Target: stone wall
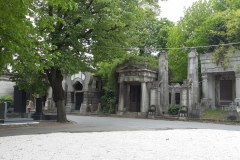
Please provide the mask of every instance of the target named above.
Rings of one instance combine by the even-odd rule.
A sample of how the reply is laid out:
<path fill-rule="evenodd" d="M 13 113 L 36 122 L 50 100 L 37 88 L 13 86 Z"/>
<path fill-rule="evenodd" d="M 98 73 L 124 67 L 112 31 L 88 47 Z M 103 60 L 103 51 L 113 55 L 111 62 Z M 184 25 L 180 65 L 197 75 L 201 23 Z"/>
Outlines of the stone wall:
<path fill-rule="evenodd" d="M 12 82 L 9 80 L 10 76 L 4 75 L 0 77 L 0 96 L 8 96 L 6 95 L 11 96 L 13 96 L 14 92 L 14 90 L 15 82 Z"/>

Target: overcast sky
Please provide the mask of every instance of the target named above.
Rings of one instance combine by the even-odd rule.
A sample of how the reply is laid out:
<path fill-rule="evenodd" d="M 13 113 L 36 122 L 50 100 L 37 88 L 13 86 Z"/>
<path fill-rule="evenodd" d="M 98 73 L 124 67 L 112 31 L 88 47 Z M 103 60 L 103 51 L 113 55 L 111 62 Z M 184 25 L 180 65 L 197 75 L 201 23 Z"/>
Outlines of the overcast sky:
<path fill-rule="evenodd" d="M 180 20 L 180 17 L 183 17 L 184 13 L 184 8 L 187 8 L 191 6 L 193 2 L 195 2 L 198 0 L 161 0 L 160 2 L 161 10 L 160 17 L 165 17 L 174 22 L 178 22 L 176 21 Z"/>

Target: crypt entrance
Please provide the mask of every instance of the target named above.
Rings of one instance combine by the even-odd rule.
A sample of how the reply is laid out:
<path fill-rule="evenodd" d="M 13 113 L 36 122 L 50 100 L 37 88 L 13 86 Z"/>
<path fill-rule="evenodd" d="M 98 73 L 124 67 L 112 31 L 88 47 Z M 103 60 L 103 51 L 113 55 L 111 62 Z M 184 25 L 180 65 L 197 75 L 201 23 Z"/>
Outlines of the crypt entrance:
<path fill-rule="evenodd" d="M 81 105 L 83 101 L 84 94 L 83 90 L 83 86 L 78 80 L 73 86 L 75 90 L 75 110 L 80 110 Z"/>
<path fill-rule="evenodd" d="M 221 107 L 221 108 L 229 106 L 234 103 L 238 105 L 240 104 L 240 70 L 239 66 L 240 62 L 240 52 L 236 53 L 229 58 L 229 66 L 225 68 L 220 64 L 215 63 L 212 58 L 212 53 L 204 54 L 200 56 L 201 60 L 202 84 L 202 102 L 206 104 L 210 107 L 212 108 Z"/>
<path fill-rule="evenodd" d="M 123 66 L 119 67 L 117 71 L 119 75 L 118 77 L 119 87 L 119 96 L 118 111 L 119 113 L 124 112 L 130 112 L 147 113 L 149 108 L 150 102 L 150 91 L 152 83 L 157 80 L 157 72 L 149 69 L 148 70 L 147 65 L 143 66 L 137 66 L 128 64 Z"/>
<path fill-rule="evenodd" d="M 124 95 L 125 105 L 125 111 L 130 112 L 140 112 L 141 110 L 141 84 L 138 82 L 130 82 L 128 83 L 124 83 L 125 91 L 126 89 L 126 94 Z"/>

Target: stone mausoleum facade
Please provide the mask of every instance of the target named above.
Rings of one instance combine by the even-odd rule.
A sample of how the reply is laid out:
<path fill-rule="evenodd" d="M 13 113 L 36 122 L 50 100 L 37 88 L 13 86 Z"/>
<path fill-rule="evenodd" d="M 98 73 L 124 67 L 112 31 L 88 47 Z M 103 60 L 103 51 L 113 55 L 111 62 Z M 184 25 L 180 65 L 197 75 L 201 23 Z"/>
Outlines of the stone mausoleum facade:
<path fill-rule="evenodd" d="M 239 51 L 229 58 L 229 62 L 228 66 L 224 67 L 221 64 L 217 65 L 212 59 L 212 55 L 210 54 L 204 54 L 200 56 L 201 65 L 202 83 L 203 88 L 202 91 L 202 102 L 204 102 L 205 103 L 207 107 L 211 107 L 211 108 L 228 106 L 229 104 L 234 103 L 239 106 L 240 102 L 240 53 Z"/>
<path fill-rule="evenodd" d="M 71 76 L 67 76 L 64 81 L 64 87 L 66 95 L 66 108 L 68 112 L 75 111 L 79 111 L 83 113 L 88 112 L 93 112 L 97 110 L 98 109 L 101 95 L 101 90 L 102 86 L 101 81 L 99 77 L 91 73 L 87 72 L 78 72 L 80 73 Z"/>
<path fill-rule="evenodd" d="M 201 111 L 207 108 L 222 108 L 232 106 L 239 109 L 240 101 L 240 52 L 236 52 L 229 60 L 229 65 L 227 68 L 222 66 L 221 64 L 217 64 L 213 59 L 213 53 L 202 54 L 198 54 L 195 49 L 192 49 L 188 55 L 188 71 L 187 79 L 181 83 L 169 83 L 168 70 L 168 59 L 166 53 L 161 53 L 159 59 L 159 69 L 156 71 L 149 69 L 147 64 L 140 66 L 135 66 L 131 64 L 119 67 L 117 71 L 119 75 L 118 81 L 119 85 L 119 94 L 118 113 L 121 114 L 132 112 L 136 112 L 141 115 L 145 115 L 152 109 L 151 107 L 155 108 L 155 112 L 159 115 L 166 114 L 170 105 L 178 105 L 187 109 L 189 115 L 200 114 Z M 201 72 L 199 75 L 199 67 L 201 67 Z"/>
<path fill-rule="evenodd" d="M 213 58 L 213 53 L 199 54 L 193 48 L 188 55 L 188 66 L 187 79 L 181 83 L 170 83 L 168 73 L 168 60 L 167 53 L 161 53 L 159 57 L 159 65 L 157 70 L 150 69 L 148 64 L 138 65 L 127 63 L 117 68 L 119 89 L 117 109 L 117 113 L 121 115 L 131 113 L 136 113 L 139 115 L 146 115 L 150 110 L 154 109 L 154 112 L 158 115 L 162 115 L 167 113 L 169 106 L 174 105 L 178 105 L 186 108 L 190 116 L 193 113 L 198 113 L 207 108 L 227 108 L 230 106 L 239 110 L 240 100 L 240 51 L 235 52 L 229 59 L 229 66 L 224 66 L 216 63 Z M 101 107 L 100 101 L 102 85 L 101 80 L 98 76 L 88 72 L 80 72 L 77 74 L 65 77 L 63 83 L 63 87 L 65 91 L 66 101 L 66 108 L 67 112 L 79 112 L 83 113 L 99 111 Z M 0 80 L 0 96 L 7 95 L 13 95 L 13 87 L 15 84 L 9 80 L 8 76 L 2 76 Z M 45 105 L 49 109 L 54 108 L 54 104 L 52 100 L 52 92 L 50 87 L 48 96 Z M 201 68 L 201 73 L 199 73 L 199 68 Z"/>

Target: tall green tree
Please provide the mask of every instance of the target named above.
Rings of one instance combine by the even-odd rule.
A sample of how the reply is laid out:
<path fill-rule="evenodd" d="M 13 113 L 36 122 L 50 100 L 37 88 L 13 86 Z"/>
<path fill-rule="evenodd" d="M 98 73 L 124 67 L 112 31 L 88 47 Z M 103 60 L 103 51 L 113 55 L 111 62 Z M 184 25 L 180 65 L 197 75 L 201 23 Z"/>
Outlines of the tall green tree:
<path fill-rule="evenodd" d="M 173 22 L 172 22 L 165 18 L 160 19 L 157 19 L 157 15 L 154 15 L 148 14 L 148 17 L 145 18 L 144 24 L 141 25 L 141 28 L 139 32 L 143 34 L 140 34 L 140 47 L 139 45 L 140 51 L 140 55 L 147 54 L 149 55 L 154 53 L 158 53 L 162 48 L 166 48 L 167 46 L 167 40 L 170 33 L 170 31 L 174 25 Z M 143 32 L 141 32 L 141 30 L 146 30 Z"/>
<path fill-rule="evenodd" d="M 19 56 L 16 57 L 14 66 L 22 66 L 18 64 L 26 65 L 26 67 L 34 65 L 37 72 L 45 74 L 53 91 L 53 99 L 55 102 L 57 108 L 58 122 L 67 122 L 64 103 L 64 92 L 62 86 L 62 82 L 64 75 L 76 73 L 80 70 L 84 71 L 89 70 L 93 70 L 97 68 L 99 62 L 111 62 L 113 59 L 118 58 L 130 53 L 129 48 L 135 48 L 139 46 L 139 27 L 144 22 L 146 13 L 158 6 L 155 0 L 148 0 L 144 1 L 136 0 L 71 0 L 67 1 L 63 0 L 36 0 L 33 5 L 36 9 L 32 17 L 37 33 L 37 44 L 29 59 L 24 61 L 25 57 Z M 15 67 L 17 73 L 18 68 L 19 67 Z"/>
<path fill-rule="evenodd" d="M 13 60 L 13 58 L 12 57 L 20 54 L 24 55 L 30 52 L 31 51 L 30 46 L 32 46 L 34 42 L 34 34 L 33 25 L 28 17 L 32 14 L 31 10 L 32 6 L 31 0 L 12 0 L 10 1 L 0 0 L 0 73 L 6 68 L 6 64 L 7 64 Z"/>
<path fill-rule="evenodd" d="M 229 57 L 232 53 L 234 48 L 239 48 L 236 46 L 223 46 L 220 44 L 224 44 L 238 42 L 240 41 L 239 36 L 239 28 L 240 24 L 239 21 L 240 5 L 239 1 L 223 0 L 211 0 L 207 1 L 203 0 L 199 0 L 186 10 L 183 18 L 179 22 L 172 30 L 169 36 L 167 44 L 169 48 L 182 48 L 180 49 L 172 49 L 168 51 L 169 57 L 170 70 L 172 74 L 172 81 L 181 81 L 186 78 L 187 74 L 187 54 L 189 51 L 189 49 L 184 49 L 184 47 L 200 46 L 219 45 L 218 47 L 214 46 L 198 48 L 197 49 L 199 53 L 214 52 L 214 56 L 217 62 L 219 61 L 223 61 L 224 57 Z"/>
<path fill-rule="evenodd" d="M 191 6 L 191 7 L 185 10 L 185 12 L 184 16 L 170 32 L 170 35 L 169 35 L 167 44 L 168 48 L 182 48 L 180 49 L 172 49 L 168 50 L 169 63 L 170 75 L 171 81 L 182 81 L 182 80 L 187 78 L 187 54 L 189 51 L 189 49 L 184 49 L 184 47 L 189 47 L 193 46 L 200 45 L 200 44 L 197 39 L 200 38 L 195 36 L 197 30 L 198 30 L 199 26 L 202 26 L 207 18 L 213 14 L 213 11 L 210 3 L 209 3 L 205 0 L 200 0 L 196 2 Z"/>

